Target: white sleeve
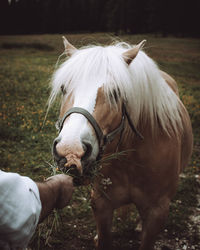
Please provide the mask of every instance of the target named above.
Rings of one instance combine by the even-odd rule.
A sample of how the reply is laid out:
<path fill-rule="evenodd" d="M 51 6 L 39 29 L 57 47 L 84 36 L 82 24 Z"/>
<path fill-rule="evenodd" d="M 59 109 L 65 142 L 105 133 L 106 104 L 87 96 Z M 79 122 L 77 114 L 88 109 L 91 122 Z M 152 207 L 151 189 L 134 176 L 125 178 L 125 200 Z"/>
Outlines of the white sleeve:
<path fill-rule="evenodd" d="M 35 231 L 39 218 L 41 210 L 41 204 L 39 192 L 38 188 L 34 181 L 27 177 L 23 177 L 18 174 L 14 173 L 7 173 L 0 170 L 0 241 L 8 242 L 10 246 L 14 248 L 18 247 L 23 248 L 27 246 L 29 241 L 33 235 Z"/>

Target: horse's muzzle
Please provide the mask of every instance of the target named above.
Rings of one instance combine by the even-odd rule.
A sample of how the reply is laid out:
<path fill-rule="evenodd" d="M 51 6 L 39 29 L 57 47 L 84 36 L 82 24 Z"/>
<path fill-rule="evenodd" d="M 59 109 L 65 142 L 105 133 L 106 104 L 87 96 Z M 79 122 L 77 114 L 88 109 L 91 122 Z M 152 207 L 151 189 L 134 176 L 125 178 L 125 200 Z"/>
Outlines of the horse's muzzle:
<path fill-rule="evenodd" d="M 53 143 L 53 145 L 52 152 L 56 163 L 59 169 L 66 174 L 67 174 L 73 177 L 74 184 L 77 185 L 81 185 L 83 181 L 85 173 L 85 169 L 81 167 L 82 171 L 81 173 L 80 168 L 80 166 L 74 162 L 70 164 L 70 159 L 68 162 L 68 155 L 67 155 L 64 157 L 59 155 L 58 151 L 57 151 L 56 147 L 60 140 L 59 138 L 56 138 Z M 84 154 L 81 159 L 81 166 L 83 162 L 87 162 L 87 161 L 91 154 L 92 150 L 92 146 L 87 142 L 82 142 L 82 145 L 84 150 Z M 84 166 L 86 165 L 84 164 L 83 164 Z"/>

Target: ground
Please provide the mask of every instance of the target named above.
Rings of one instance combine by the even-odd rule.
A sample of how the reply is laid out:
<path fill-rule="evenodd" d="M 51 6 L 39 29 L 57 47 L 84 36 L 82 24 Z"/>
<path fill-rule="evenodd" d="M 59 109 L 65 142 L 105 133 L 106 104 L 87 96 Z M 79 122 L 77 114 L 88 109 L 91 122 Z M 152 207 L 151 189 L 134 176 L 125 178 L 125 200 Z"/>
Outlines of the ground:
<path fill-rule="evenodd" d="M 34 181 L 43 180 L 54 172 L 51 150 L 52 142 L 56 135 L 55 123 L 59 113 L 59 101 L 50 111 L 44 123 L 47 105 L 46 104 L 49 94 L 49 80 L 55 68 L 58 56 L 63 53 L 63 47 L 61 35 L 28 35 L 24 36 L 0 36 L 0 43 L 0 119 L 0 144 L 1 170 L 12 171 L 31 177 Z M 200 131 L 199 127 L 200 121 L 200 43 L 199 39 L 152 36 L 144 34 L 135 36 L 122 36 L 117 39 L 135 44 L 146 38 L 145 51 L 155 60 L 161 69 L 167 72 L 175 78 L 178 84 L 181 98 L 189 112 L 192 122 L 194 137 L 194 149 L 190 163 L 181 176 L 178 191 L 172 202 L 169 216 L 164 229 L 160 235 L 156 244 L 156 248 L 176 250 L 181 249 L 200 249 Z M 44 250 L 53 249 L 79 250 L 83 249 L 90 250 L 94 249 L 93 238 L 96 234 L 94 222 L 90 204 L 90 186 L 82 188 L 77 188 L 69 205 L 61 211 L 56 211 L 43 223 L 39 225 L 30 245 L 31 249 L 40 249 Z M 140 234 L 135 231 L 136 225 L 136 212 L 134 206 L 130 206 L 127 215 L 118 210 L 114 216 L 113 227 L 113 244 L 116 250 L 138 249 Z M 77 47 L 93 43 L 107 44 L 113 41 L 113 34 L 99 34 L 66 34 L 67 38 Z M 61 56 L 60 63 L 66 58 Z"/>

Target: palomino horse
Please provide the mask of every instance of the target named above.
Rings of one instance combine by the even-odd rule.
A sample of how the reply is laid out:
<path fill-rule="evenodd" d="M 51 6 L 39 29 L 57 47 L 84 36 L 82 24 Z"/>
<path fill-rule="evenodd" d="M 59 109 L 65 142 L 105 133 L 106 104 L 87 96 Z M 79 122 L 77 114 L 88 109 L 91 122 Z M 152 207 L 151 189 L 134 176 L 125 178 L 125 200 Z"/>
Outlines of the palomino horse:
<path fill-rule="evenodd" d="M 141 243 L 140 250 L 153 249 L 156 237 L 162 228 L 168 214 L 170 201 L 176 191 L 180 172 L 188 163 L 192 149 L 193 139 L 190 119 L 186 110 L 179 98 L 176 83 L 169 75 L 159 70 L 156 64 L 141 50 L 145 41 L 135 46 L 131 46 L 126 43 L 120 43 L 108 46 L 90 46 L 77 49 L 64 38 L 65 52 L 69 57 L 54 74 L 52 80 L 52 91 L 50 97 L 50 106 L 59 93 L 62 92 L 62 99 L 59 123 L 59 136 L 54 140 L 53 151 L 55 159 L 62 170 L 71 170 L 75 175 L 84 176 L 96 162 L 106 155 L 124 151 L 127 153 L 118 159 L 111 157 L 110 164 L 101 165 L 100 174 L 96 177 L 92 194 L 92 206 L 97 226 L 96 249 L 111 250 L 111 228 L 114 209 L 118 208 L 125 204 L 134 203 L 138 209 L 142 222 Z"/>

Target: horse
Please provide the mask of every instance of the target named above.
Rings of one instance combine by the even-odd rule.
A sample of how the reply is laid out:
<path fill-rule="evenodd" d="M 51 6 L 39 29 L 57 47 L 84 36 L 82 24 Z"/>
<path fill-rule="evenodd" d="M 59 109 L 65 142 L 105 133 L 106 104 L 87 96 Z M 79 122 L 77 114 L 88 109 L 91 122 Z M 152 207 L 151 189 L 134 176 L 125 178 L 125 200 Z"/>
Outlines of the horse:
<path fill-rule="evenodd" d="M 180 99 L 176 82 L 170 75 L 160 70 L 155 62 L 144 51 L 145 40 L 136 45 L 131 45 L 124 42 L 117 42 L 108 46 L 92 45 L 77 49 L 63 36 L 67 58 L 53 74 L 51 84 L 51 93 L 49 97 L 49 107 L 57 97 L 61 97 L 61 103 L 59 119 L 57 125 L 59 132 L 53 143 L 53 154 L 56 162 L 61 170 L 73 173 L 74 180 L 81 176 L 85 181 L 79 182 L 80 186 L 85 184 L 93 166 L 100 162 L 101 164 L 93 181 L 93 189 L 91 193 L 91 203 L 98 233 L 95 239 L 95 245 L 98 250 L 112 249 L 111 229 L 114 210 L 126 204 L 135 204 L 142 222 L 141 241 L 140 250 L 153 250 L 157 235 L 162 229 L 168 215 L 170 202 L 176 191 L 180 174 L 187 164 L 191 155 L 193 143 L 192 127 L 188 113 Z M 110 155 L 109 163 L 103 160 Z"/>

